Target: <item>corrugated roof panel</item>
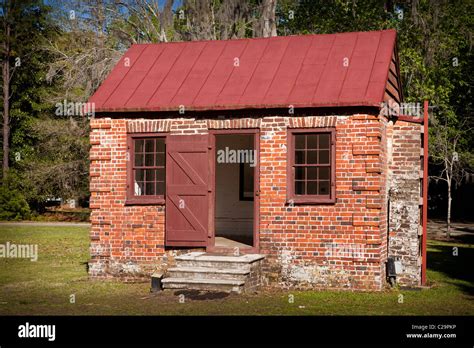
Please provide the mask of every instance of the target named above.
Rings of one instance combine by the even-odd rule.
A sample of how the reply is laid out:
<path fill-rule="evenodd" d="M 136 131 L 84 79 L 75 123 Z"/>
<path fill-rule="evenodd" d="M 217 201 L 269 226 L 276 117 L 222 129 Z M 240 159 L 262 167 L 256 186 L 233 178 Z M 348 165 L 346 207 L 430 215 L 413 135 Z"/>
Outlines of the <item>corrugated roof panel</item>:
<path fill-rule="evenodd" d="M 337 105 L 339 101 L 339 97 L 345 78 L 350 66 L 351 56 L 357 39 L 355 35 L 341 34 L 337 34 L 325 65 L 325 67 L 319 83 L 315 93 L 313 96 L 312 102 L 318 105 Z"/>
<path fill-rule="evenodd" d="M 359 32 L 357 38 L 357 42 L 356 46 L 354 50 L 354 55 L 372 54 L 376 53 L 381 36 L 381 32 Z"/>
<path fill-rule="evenodd" d="M 181 104 L 188 110 L 226 110 L 246 108 L 267 108 L 291 105 L 306 107 L 379 105 L 383 100 L 388 72 L 395 44 L 396 33 L 393 29 L 383 31 L 279 37 L 220 41 L 184 42 L 132 45 L 89 101 L 96 103 L 96 112 L 148 110 L 152 111 L 177 110 Z M 125 61 L 130 61 L 130 66 L 125 66 Z"/>
<path fill-rule="evenodd" d="M 125 103 L 130 99 L 146 76 L 156 60 L 160 55 L 163 50 L 163 47 L 152 45 L 144 45 L 141 54 L 130 63 L 132 63 L 127 72 L 114 92 L 109 97 L 104 105 L 107 106 L 113 106 L 117 105 L 119 108 L 125 101 Z"/>
<path fill-rule="evenodd" d="M 133 64 L 145 48 L 144 46 L 137 45 L 133 45 L 119 61 L 115 66 L 111 73 L 107 77 L 95 93 L 90 99 L 89 102 L 94 102 L 99 107 L 103 107 L 107 100 L 111 95 L 117 89 L 121 82 L 128 72 Z"/>
<path fill-rule="evenodd" d="M 312 103 L 313 103 L 319 106 L 321 105 L 325 105 L 329 106 L 338 105 L 339 100 L 338 99 L 341 88 L 343 83 L 342 79 L 337 80 L 333 80 L 329 79 L 323 80 L 321 79 L 320 83 L 316 91 L 315 96 L 313 96 Z"/>
<path fill-rule="evenodd" d="M 233 105 L 238 103 L 255 70 L 260 59 L 263 55 L 269 41 L 265 41 L 262 45 L 258 40 L 254 40 L 249 42 L 249 43 L 240 57 L 238 57 L 238 65 L 232 72 L 231 76 L 230 76 L 216 101 L 217 105 L 226 104 Z"/>
<path fill-rule="evenodd" d="M 270 40 L 264 54 L 260 60 L 251 79 L 239 101 L 239 105 L 263 105 L 263 100 L 266 94 L 278 68 L 282 58 L 288 45 L 289 41 L 279 37 L 278 40 Z"/>
<path fill-rule="evenodd" d="M 383 96 L 385 92 L 385 88 L 386 84 L 385 82 L 369 82 L 365 97 L 367 101 L 368 100 L 371 101 L 375 104 L 376 103 L 380 104 L 383 100 Z"/>
<path fill-rule="evenodd" d="M 357 42 L 351 57 L 349 70 L 344 82 L 339 99 L 340 103 L 348 103 L 365 100 L 366 93 L 368 86 L 380 39 L 380 32 L 363 32 L 358 34 Z"/>
<path fill-rule="evenodd" d="M 235 58 L 238 58 L 242 53 L 248 43 L 246 40 L 240 40 L 233 42 L 228 40 L 224 49 L 221 55 L 215 64 L 211 73 L 194 100 L 193 105 L 200 107 L 205 107 L 209 105 L 213 105 L 224 87 L 228 78 L 236 67 L 234 66 Z"/>
<path fill-rule="evenodd" d="M 158 58 L 155 62 L 147 75 L 143 80 L 130 99 L 125 103 L 124 109 L 130 108 L 131 109 L 137 108 L 142 109 L 147 109 L 149 100 L 150 100 L 168 74 L 175 61 L 179 58 L 184 48 L 184 45 L 173 44 L 175 45 L 163 45 L 164 49 Z"/>
<path fill-rule="evenodd" d="M 305 57 L 311 45 L 312 36 L 303 36 L 301 37 L 296 37 L 290 41 L 280 63 L 279 67 L 267 92 L 263 101 L 264 105 L 280 104 L 284 103 L 288 104 L 287 100 L 294 86 Z"/>
<path fill-rule="evenodd" d="M 369 81 L 374 82 L 385 82 L 387 78 L 387 70 L 388 72 L 387 63 L 385 62 L 375 62 L 373 65 Z"/>
<path fill-rule="evenodd" d="M 320 64 L 303 64 L 299 73 L 292 91 L 288 99 L 293 105 L 304 104 L 310 104 L 321 77 L 324 70 L 324 65 Z"/>
<path fill-rule="evenodd" d="M 206 44 L 205 42 L 197 42 L 185 46 L 179 57 L 175 62 L 169 71 L 169 72 L 161 84 L 152 97 L 148 102 L 148 106 L 155 107 L 167 107 L 172 104 L 170 102 L 186 79 L 194 64 L 199 57 Z"/>
<path fill-rule="evenodd" d="M 226 42 L 224 41 L 209 41 L 188 75 L 171 102 L 172 105 L 192 105 L 194 100 L 209 76 L 217 60 L 221 54 L 225 46 Z"/>
<path fill-rule="evenodd" d="M 315 36 L 312 44 L 305 57 L 304 64 L 326 64 L 329 54 L 331 50 L 332 46 L 326 46 L 326 42 L 324 42 Z"/>
<path fill-rule="evenodd" d="M 393 52 L 396 33 L 392 30 L 382 31 L 379 45 L 377 51 L 377 56 L 375 62 L 386 62 L 390 60 L 392 56 Z"/>

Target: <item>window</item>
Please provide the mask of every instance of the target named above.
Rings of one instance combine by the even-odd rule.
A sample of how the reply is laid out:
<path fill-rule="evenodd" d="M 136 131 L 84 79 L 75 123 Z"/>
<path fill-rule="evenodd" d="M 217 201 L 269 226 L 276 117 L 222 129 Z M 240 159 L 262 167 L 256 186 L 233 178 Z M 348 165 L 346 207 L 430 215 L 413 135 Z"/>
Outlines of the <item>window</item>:
<path fill-rule="evenodd" d="M 164 202 L 166 169 L 165 164 L 166 159 L 165 142 L 165 137 L 149 136 L 130 135 L 128 148 L 130 159 L 127 170 L 128 174 L 127 203 L 138 204 L 160 204 Z"/>
<path fill-rule="evenodd" d="M 287 184 L 288 200 L 297 203 L 335 203 L 335 133 L 334 129 L 322 128 L 320 129 L 291 129 L 288 133 L 288 167 Z"/>

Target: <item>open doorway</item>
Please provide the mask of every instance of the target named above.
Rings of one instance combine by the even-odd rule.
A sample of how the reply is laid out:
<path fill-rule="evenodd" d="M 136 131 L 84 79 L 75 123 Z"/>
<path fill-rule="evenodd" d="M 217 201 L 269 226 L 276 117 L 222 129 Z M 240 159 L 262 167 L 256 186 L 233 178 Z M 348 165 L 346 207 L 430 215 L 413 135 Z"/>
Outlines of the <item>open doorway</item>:
<path fill-rule="evenodd" d="M 258 161 L 255 140 L 255 134 L 215 134 L 215 203 L 214 226 L 215 234 L 214 247 L 218 249 L 236 249 L 243 250 L 255 247 L 255 203 L 255 179 Z"/>

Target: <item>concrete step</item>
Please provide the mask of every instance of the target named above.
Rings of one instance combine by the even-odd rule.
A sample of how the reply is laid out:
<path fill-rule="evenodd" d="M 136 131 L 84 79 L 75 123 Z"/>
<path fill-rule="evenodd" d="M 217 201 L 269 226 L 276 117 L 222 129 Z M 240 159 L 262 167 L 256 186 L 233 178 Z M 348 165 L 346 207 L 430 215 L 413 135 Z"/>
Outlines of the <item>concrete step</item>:
<path fill-rule="evenodd" d="M 238 256 L 218 255 L 214 255 L 202 252 L 192 252 L 190 253 L 178 256 L 175 259 L 178 267 L 205 267 L 223 269 L 237 269 L 249 271 L 251 264 L 263 259 L 265 255 L 255 254 L 247 254 Z"/>
<path fill-rule="evenodd" d="M 261 283 L 261 276 L 260 267 L 265 255 L 253 254 L 249 254 L 236 256 L 217 254 L 212 254 L 201 252 L 193 252 L 175 257 L 176 267 L 170 268 L 162 281 L 163 289 L 186 289 L 212 291 L 237 292 L 238 293 L 250 291 L 254 291 Z"/>
<path fill-rule="evenodd" d="M 167 270 L 168 276 L 172 278 L 182 278 L 205 279 L 219 279 L 238 280 L 245 281 L 251 270 L 240 269 L 234 268 L 227 269 L 223 269 L 208 267 L 175 267 Z"/>
<path fill-rule="evenodd" d="M 192 290 L 215 291 L 242 293 L 245 281 L 241 280 L 221 279 L 206 279 L 184 278 L 177 278 L 171 277 L 162 279 L 163 289 L 181 289 Z"/>

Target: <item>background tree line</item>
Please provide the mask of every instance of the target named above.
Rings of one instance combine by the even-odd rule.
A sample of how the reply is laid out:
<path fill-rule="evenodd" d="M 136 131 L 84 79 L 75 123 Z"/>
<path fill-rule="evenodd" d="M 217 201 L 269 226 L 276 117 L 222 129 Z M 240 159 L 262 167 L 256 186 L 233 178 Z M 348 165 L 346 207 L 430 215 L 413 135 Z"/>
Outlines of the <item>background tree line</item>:
<path fill-rule="evenodd" d="M 375 30 L 397 28 L 402 78 L 406 102 L 421 102 L 427 98 L 433 107 L 430 111 L 431 123 L 430 161 L 432 177 L 430 203 L 433 208 L 442 205 L 445 213 L 449 188 L 457 195 L 456 187 L 468 181 L 474 167 L 473 144 L 472 87 L 473 2 L 468 0 L 359 1 L 355 0 L 174 0 L 75 0 L 64 2 L 57 0 L 0 0 L 2 87 L 1 99 L 2 123 L 2 186 L 0 190 L 0 218 L 24 218 L 32 211 L 41 211 L 49 198 L 86 198 L 88 194 L 88 118 L 78 115 L 55 115 L 55 104 L 63 102 L 84 102 L 97 88 L 126 49 L 133 43 L 199 40 L 220 40 L 249 37 Z"/>

